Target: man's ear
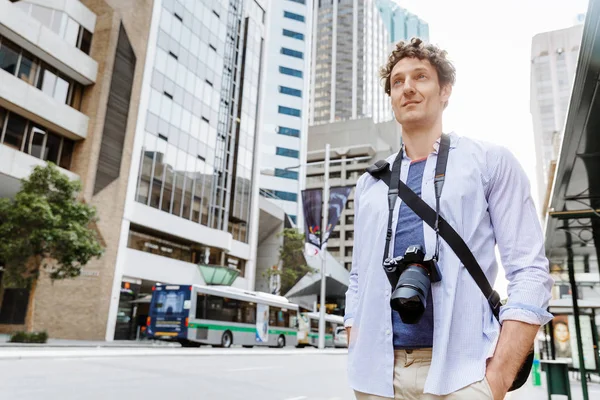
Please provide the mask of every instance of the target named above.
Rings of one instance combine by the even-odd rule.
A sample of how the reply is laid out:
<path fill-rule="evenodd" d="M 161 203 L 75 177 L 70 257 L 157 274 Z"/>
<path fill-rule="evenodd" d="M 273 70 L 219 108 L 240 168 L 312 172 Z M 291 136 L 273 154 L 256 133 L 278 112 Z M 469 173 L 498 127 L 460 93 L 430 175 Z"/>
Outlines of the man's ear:
<path fill-rule="evenodd" d="M 447 104 L 452 93 L 452 85 L 447 84 L 442 87 L 441 86 L 440 93 L 441 101 Z"/>

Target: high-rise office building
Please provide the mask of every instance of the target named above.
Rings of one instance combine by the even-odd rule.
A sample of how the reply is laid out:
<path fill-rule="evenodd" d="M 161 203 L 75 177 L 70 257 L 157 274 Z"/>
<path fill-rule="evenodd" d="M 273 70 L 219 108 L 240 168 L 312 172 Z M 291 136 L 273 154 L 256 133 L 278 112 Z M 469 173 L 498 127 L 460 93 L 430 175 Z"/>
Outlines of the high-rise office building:
<path fill-rule="evenodd" d="M 149 40 L 146 72 L 144 77 L 133 159 L 121 236 L 121 250 L 117 261 L 107 335 L 126 336 L 136 329 L 131 322 L 119 320 L 120 309 L 131 300 L 131 294 L 121 289 L 127 287 L 137 295 L 150 292 L 155 282 L 197 284 L 229 284 L 242 289 L 253 289 L 258 229 L 258 168 L 255 151 L 261 124 L 261 108 L 266 12 L 266 0 L 192 1 L 155 0 Z"/>
<path fill-rule="evenodd" d="M 0 196 L 13 197 L 20 188 L 20 179 L 27 177 L 34 166 L 42 165 L 47 161 L 58 165 L 62 173 L 82 183 L 82 197 L 85 202 L 96 207 L 99 220 L 95 225 L 105 249 L 104 256 L 87 264 L 78 278 L 51 282 L 46 271 L 42 270 L 34 291 L 29 287 L 3 287 L 0 267 L 0 332 L 11 332 L 28 327 L 36 331 L 46 330 L 52 337 L 82 339 L 101 339 L 105 337 L 123 214 L 131 157 L 131 146 L 134 136 L 152 10 L 148 3 L 130 0 L 30 0 L 14 1 L 0 0 Z"/>
<path fill-rule="evenodd" d="M 372 118 L 376 123 L 393 119 L 388 97 L 381 88 L 379 70 L 386 60 L 394 42 L 417 36 L 426 41 L 429 40 L 429 29 L 427 24 L 391 0 L 323 0 L 314 2 L 313 28 L 314 40 L 312 46 L 312 75 L 310 113 L 310 125 L 320 124 L 359 118 Z"/>
<path fill-rule="evenodd" d="M 260 181 L 261 195 L 278 205 L 289 217 L 293 223 L 302 223 L 296 219 L 301 214 L 299 210 L 300 204 L 299 198 L 302 185 L 305 155 L 308 132 L 308 109 L 310 74 L 310 49 L 312 17 L 312 0 L 281 0 L 271 1 L 267 15 L 269 31 L 266 46 L 266 65 L 265 98 L 269 100 L 264 103 L 260 150 Z"/>
<path fill-rule="evenodd" d="M 569 28 L 537 34 L 532 40 L 531 61 L 530 100 L 530 111 L 532 115 L 536 154 L 536 164 L 538 191 L 538 209 L 544 216 L 554 173 L 554 169 L 557 158 L 572 88 L 583 30 L 583 25 L 579 24 Z"/>
<path fill-rule="evenodd" d="M 83 182 L 83 199 L 98 208 L 97 230 L 106 250 L 103 256 L 85 266 L 80 277 L 52 283 L 43 273 L 35 292 L 35 308 L 27 314 L 28 289 L 0 288 L 0 332 L 22 329 L 28 314 L 34 330 L 46 330 L 51 337 L 83 339 L 135 339 L 145 322 L 149 305 L 145 299 L 156 283 L 191 284 L 230 284 L 241 289 L 253 289 L 258 229 L 258 168 L 255 150 L 260 130 L 266 11 L 266 0 L 157 0 L 150 2 L 127 0 L 0 0 L 0 196 L 13 196 L 32 167 L 49 160 L 58 164 L 64 173 Z"/>

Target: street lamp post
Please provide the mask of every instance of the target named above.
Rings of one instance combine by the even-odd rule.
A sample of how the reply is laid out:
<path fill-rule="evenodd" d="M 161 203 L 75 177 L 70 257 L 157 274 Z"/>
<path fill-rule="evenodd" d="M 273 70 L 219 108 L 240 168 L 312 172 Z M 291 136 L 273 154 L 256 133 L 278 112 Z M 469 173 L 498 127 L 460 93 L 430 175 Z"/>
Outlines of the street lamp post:
<path fill-rule="evenodd" d="M 326 244 L 321 243 L 321 254 L 322 260 L 321 275 L 320 298 L 319 323 L 319 332 L 318 349 L 325 349 L 325 308 L 326 286 Z M 330 150 L 330 144 L 326 144 L 325 151 L 324 176 L 323 203 L 323 207 L 321 229 L 321 242 L 325 238 L 325 234 L 327 229 L 329 205 L 329 172 Z"/>

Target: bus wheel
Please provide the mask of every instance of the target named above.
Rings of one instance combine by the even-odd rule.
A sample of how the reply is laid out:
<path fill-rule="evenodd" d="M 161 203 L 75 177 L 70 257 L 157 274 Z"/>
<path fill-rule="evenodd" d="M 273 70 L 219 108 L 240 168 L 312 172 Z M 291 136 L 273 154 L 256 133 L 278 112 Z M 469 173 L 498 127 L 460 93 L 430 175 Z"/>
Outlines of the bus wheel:
<path fill-rule="evenodd" d="M 221 341 L 221 347 L 226 348 L 230 348 L 233 342 L 232 336 L 230 332 L 229 331 L 225 331 L 223 334 Z"/>
<path fill-rule="evenodd" d="M 277 340 L 277 347 L 279 348 L 283 348 L 285 345 L 285 339 L 283 335 L 280 335 Z"/>

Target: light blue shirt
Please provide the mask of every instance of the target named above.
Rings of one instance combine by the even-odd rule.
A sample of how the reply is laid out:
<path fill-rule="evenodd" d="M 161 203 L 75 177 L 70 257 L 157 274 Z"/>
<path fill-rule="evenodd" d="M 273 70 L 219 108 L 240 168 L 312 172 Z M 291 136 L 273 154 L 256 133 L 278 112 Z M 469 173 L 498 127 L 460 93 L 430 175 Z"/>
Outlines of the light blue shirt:
<path fill-rule="evenodd" d="M 497 244 L 508 283 L 508 302 L 500 311 L 500 321 L 514 320 L 543 326 L 553 318 L 547 311 L 553 281 L 549 274 L 542 233 L 530 192 L 528 179 L 514 156 L 505 148 L 452 134 L 446 177 L 440 205 L 441 214 L 464 239 L 492 285 L 499 270 L 494 252 Z M 350 386 L 357 391 L 387 397 L 394 397 L 393 378 L 394 366 L 389 283 L 381 265 L 388 219 L 387 185 L 365 173 L 358 181 L 355 194 L 355 224 L 353 260 L 346 300 L 345 326 L 352 326 L 348 369 Z M 484 378 L 487 359 L 493 355 L 498 340 L 500 327 L 480 289 L 452 250 L 441 240 L 439 263 L 443 278 L 441 282 L 432 284 L 434 311 L 434 329 L 432 361 L 425 385 L 425 393 L 447 395 Z M 422 185 L 422 199 L 434 209 L 435 199 L 433 182 L 439 142 L 427 160 Z M 435 250 L 435 232 L 423 222 L 426 255 L 431 258 Z M 402 162 L 401 181 L 406 182 L 410 160 L 406 156 Z M 395 232 L 401 199 L 397 199 L 392 226 Z M 387 159 L 392 165 L 396 154 Z"/>

